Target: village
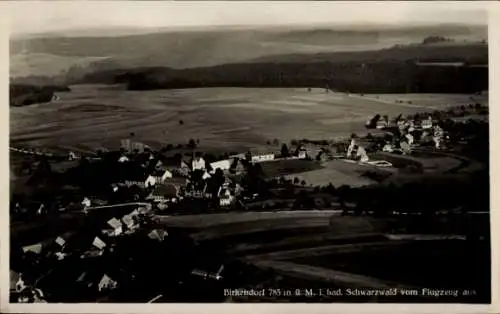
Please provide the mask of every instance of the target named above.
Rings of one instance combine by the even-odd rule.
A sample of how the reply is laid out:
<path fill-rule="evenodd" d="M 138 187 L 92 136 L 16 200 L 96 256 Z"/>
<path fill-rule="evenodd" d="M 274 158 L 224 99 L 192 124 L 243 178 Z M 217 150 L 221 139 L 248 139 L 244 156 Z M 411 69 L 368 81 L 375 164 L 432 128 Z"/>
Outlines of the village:
<path fill-rule="evenodd" d="M 472 104 L 468 107 L 451 107 L 446 111 L 392 117 L 376 115 L 365 123 L 367 134 L 354 134 L 342 140 L 295 140 L 290 143 L 269 143 L 268 149 L 215 156 L 197 149 L 197 142 L 189 143 L 190 149 L 181 153 L 174 148 L 155 150 L 135 139 L 134 133 L 121 141 L 119 151 L 100 152 L 94 156 L 86 156 L 73 152 L 63 155 L 36 153 L 18 149 L 10 149 L 22 160 L 19 173 L 28 177 L 28 183 L 36 193 L 15 195 L 11 199 L 12 253 L 11 286 L 12 302 L 30 303 L 51 300 L 71 302 L 69 287 L 74 287 L 92 301 L 106 299 L 120 287 L 137 285 L 154 273 L 136 275 L 136 265 L 113 267 L 127 259 L 127 246 L 161 247 L 167 255 L 183 237 L 160 222 L 162 216 L 240 211 L 262 211 L 334 209 L 345 215 L 377 213 L 377 206 L 383 207 L 386 215 L 412 214 L 411 210 L 396 206 L 368 205 L 355 193 L 364 193 L 361 187 L 333 180 L 337 171 L 350 171 L 350 176 L 370 178 L 366 181 L 379 187 L 386 181 L 417 178 L 426 172 L 425 166 L 416 162 L 421 154 L 459 155 L 470 162 L 487 141 L 488 124 L 481 117 L 487 116 L 487 107 Z M 209 271 L 190 257 L 173 263 L 182 269 L 175 277 L 176 282 L 184 282 L 184 275 L 215 281 L 221 280 L 229 272 L 228 267 L 221 264 Z M 37 239 L 38 227 L 48 224 L 43 234 L 49 238 Z M 465 167 L 463 161 L 449 172 Z M 435 204 L 435 212 L 442 210 L 442 204 Z M 467 157 L 456 148 L 464 147 Z M 177 271 L 168 270 L 169 277 Z M 74 225 L 76 220 L 85 222 Z"/>

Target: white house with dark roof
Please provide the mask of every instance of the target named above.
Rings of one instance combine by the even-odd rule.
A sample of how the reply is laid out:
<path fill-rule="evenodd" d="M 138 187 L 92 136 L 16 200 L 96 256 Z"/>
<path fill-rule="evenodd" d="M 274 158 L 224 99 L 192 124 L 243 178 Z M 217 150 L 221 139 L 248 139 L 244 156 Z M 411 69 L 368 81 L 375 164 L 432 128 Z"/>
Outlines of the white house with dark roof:
<path fill-rule="evenodd" d="M 166 230 L 162 229 L 153 229 L 148 235 L 149 238 L 153 240 L 156 240 L 161 242 L 164 241 L 165 237 L 169 236 L 168 235 L 168 233 Z"/>
<path fill-rule="evenodd" d="M 433 125 L 433 122 L 432 117 L 430 117 L 427 119 L 422 121 L 421 124 L 422 129 L 431 129 Z"/>
<path fill-rule="evenodd" d="M 102 250 L 106 247 L 106 243 L 100 239 L 100 238 L 96 236 L 93 241 L 92 243 L 93 247 L 97 248 L 98 250 Z"/>
<path fill-rule="evenodd" d="M 118 162 L 122 163 L 130 161 L 129 160 L 129 158 L 127 156 L 123 155 L 118 159 Z"/>
<path fill-rule="evenodd" d="M 111 219 L 107 222 L 108 228 L 102 231 L 106 234 L 109 236 L 117 236 L 123 233 L 123 226 L 120 220 L 117 219 L 113 217 L 112 219 Z"/>
<path fill-rule="evenodd" d="M 37 243 L 35 244 L 22 247 L 23 253 L 32 252 L 36 254 L 40 254 L 43 248 L 41 243 Z"/>
<path fill-rule="evenodd" d="M 230 169 L 232 162 L 232 160 L 228 159 L 224 159 L 226 160 L 222 160 L 211 163 L 210 164 L 213 173 L 218 169 L 223 170 L 221 171 L 226 171 Z"/>
<path fill-rule="evenodd" d="M 191 169 L 194 171 L 195 170 L 206 170 L 206 164 L 204 159 L 202 158 L 204 157 L 194 157 L 192 161 L 192 165 Z"/>
<path fill-rule="evenodd" d="M 117 282 L 109 277 L 107 274 L 104 274 L 101 279 L 98 285 L 98 291 L 113 290 L 118 286 Z"/>
<path fill-rule="evenodd" d="M 275 154 L 273 153 L 255 153 L 257 154 L 252 153 L 251 160 L 252 163 L 258 163 L 262 162 L 271 161 L 275 159 Z"/>

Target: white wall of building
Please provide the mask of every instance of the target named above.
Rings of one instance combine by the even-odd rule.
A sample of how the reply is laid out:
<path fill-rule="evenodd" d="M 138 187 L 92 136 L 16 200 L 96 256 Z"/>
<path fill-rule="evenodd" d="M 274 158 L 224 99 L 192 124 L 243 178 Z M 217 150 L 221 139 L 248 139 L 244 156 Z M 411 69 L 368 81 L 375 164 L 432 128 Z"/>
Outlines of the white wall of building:
<path fill-rule="evenodd" d="M 231 161 L 229 160 L 219 160 L 221 161 L 214 162 L 210 164 L 210 165 L 214 172 L 217 169 L 225 170 L 229 170 L 231 165 Z"/>
<path fill-rule="evenodd" d="M 205 170 L 206 165 L 205 164 L 205 160 L 202 158 L 196 159 L 195 157 L 192 162 L 192 169 L 195 170 Z"/>
<path fill-rule="evenodd" d="M 275 155 L 273 154 L 266 154 L 264 155 L 258 155 L 252 156 L 251 162 L 256 162 L 271 161 L 275 159 Z"/>

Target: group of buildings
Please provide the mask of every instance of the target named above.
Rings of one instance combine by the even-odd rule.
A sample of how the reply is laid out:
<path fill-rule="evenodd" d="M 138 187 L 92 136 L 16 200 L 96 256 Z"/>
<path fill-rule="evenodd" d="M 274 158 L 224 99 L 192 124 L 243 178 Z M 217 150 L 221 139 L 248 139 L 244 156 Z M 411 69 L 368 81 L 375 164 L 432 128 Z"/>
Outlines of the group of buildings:
<path fill-rule="evenodd" d="M 118 218 L 114 217 L 101 226 L 97 228 L 94 234 L 61 234 L 52 242 L 38 243 L 22 247 L 23 259 L 30 255 L 34 261 L 43 260 L 63 262 L 69 259 L 71 264 L 76 264 L 75 260 L 81 260 L 83 266 L 97 260 L 107 252 L 113 252 L 118 237 L 130 235 L 141 229 L 144 230 L 148 224 L 152 227 L 146 229 L 148 238 L 154 241 L 163 241 L 168 235 L 167 231 L 150 223 L 151 217 L 151 206 L 139 206 L 129 213 Z M 26 303 L 32 303 L 45 302 L 42 286 L 47 286 L 41 279 L 51 274 L 52 270 L 47 270 L 46 274 L 30 274 L 33 270 L 28 268 L 20 271 L 10 270 L 10 293 L 18 298 L 13 302 Z M 90 269 L 81 273 L 73 278 L 76 285 L 84 286 L 97 294 L 116 289 L 120 284 L 115 275 L 105 271 L 97 272 Z M 57 264 L 51 264 L 57 270 Z"/>
<path fill-rule="evenodd" d="M 430 116 L 426 119 L 421 120 L 407 119 L 401 115 L 390 121 L 388 116 L 380 117 L 378 114 L 366 123 L 367 128 L 373 128 L 374 124 L 376 129 L 385 130 L 389 132 L 393 135 L 392 141 L 387 141 L 382 151 L 391 152 L 398 150 L 405 154 L 409 154 L 413 145 L 416 144 L 416 138 L 420 142 L 428 142 L 432 141 L 436 149 L 442 148 L 444 133 L 443 129 L 439 125 L 439 121 Z"/>

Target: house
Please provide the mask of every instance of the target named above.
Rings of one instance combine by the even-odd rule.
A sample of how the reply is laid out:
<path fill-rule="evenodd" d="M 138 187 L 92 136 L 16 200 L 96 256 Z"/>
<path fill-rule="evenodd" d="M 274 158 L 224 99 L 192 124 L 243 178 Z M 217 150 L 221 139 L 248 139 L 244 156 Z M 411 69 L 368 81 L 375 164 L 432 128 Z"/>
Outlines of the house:
<path fill-rule="evenodd" d="M 102 291 L 111 290 L 115 289 L 117 286 L 117 282 L 113 280 L 106 274 L 104 274 L 100 281 L 98 285 L 98 291 Z"/>
<path fill-rule="evenodd" d="M 384 129 L 388 127 L 388 123 L 387 121 L 382 119 L 382 120 L 377 121 L 376 126 L 377 129 Z"/>
<path fill-rule="evenodd" d="M 70 161 L 78 159 L 77 155 L 73 152 L 71 150 L 68 155 L 68 160 L 70 160 Z"/>
<path fill-rule="evenodd" d="M 264 153 L 260 154 L 252 154 L 251 156 L 251 160 L 249 160 L 253 163 L 258 163 L 262 162 L 271 161 L 275 159 L 275 154 L 273 153 Z"/>
<path fill-rule="evenodd" d="M 192 168 L 190 168 L 194 171 L 195 170 L 206 170 L 206 166 L 205 161 L 201 156 L 196 156 L 198 157 L 193 158 L 192 163 Z"/>
<path fill-rule="evenodd" d="M 122 163 L 130 161 L 129 160 L 129 158 L 127 156 L 123 155 L 118 159 L 118 162 Z"/>
<path fill-rule="evenodd" d="M 223 170 L 221 171 L 226 171 L 230 169 L 232 162 L 230 159 L 225 159 L 227 160 L 221 160 L 216 162 L 210 163 L 212 170 L 211 172 L 213 173 L 218 169 Z"/>
<path fill-rule="evenodd" d="M 393 152 L 394 150 L 393 146 L 389 143 L 388 143 L 386 144 L 385 144 L 382 150 L 382 151 L 387 152 Z"/>
<path fill-rule="evenodd" d="M 359 146 L 356 153 L 356 157 L 360 159 L 361 162 L 368 162 L 369 160 L 369 158 L 367 154 L 365 149 L 361 146 Z"/>
<path fill-rule="evenodd" d="M 42 245 L 41 243 L 37 243 L 37 244 L 30 245 L 22 247 L 22 249 L 24 253 L 31 252 L 36 254 L 40 254 L 42 250 Z"/>
<path fill-rule="evenodd" d="M 164 182 L 168 179 L 173 177 L 173 173 L 170 170 L 166 169 L 162 170 L 154 169 L 151 175 L 154 179 L 157 184 L 160 184 Z"/>
<path fill-rule="evenodd" d="M 136 223 L 136 222 L 131 214 L 127 214 L 129 215 L 125 215 L 122 217 L 122 221 L 125 226 L 128 230 L 133 230 L 137 228 L 138 227 Z"/>
<path fill-rule="evenodd" d="M 135 185 L 141 188 L 149 188 L 154 186 L 157 182 L 157 178 L 151 174 L 150 173 L 149 169 L 144 169 L 140 170 L 135 167 L 130 167 L 130 172 L 126 172 L 127 178 L 124 182 L 127 187 L 129 187 Z M 152 170 L 151 173 L 153 173 Z"/>
<path fill-rule="evenodd" d="M 139 153 L 143 153 L 145 149 L 147 146 L 142 143 L 138 142 L 133 142 L 132 141 L 131 146 L 132 151 L 137 151 Z"/>
<path fill-rule="evenodd" d="M 131 146 L 131 142 L 130 139 L 122 139 L 121 142 L 121 148 L 127 152 L 131 152 L 132 150 Z"/>
<path fill-rule="evenodd" d="M 220 280 L 224 277 L 221 276 L 221 274 L 224 269 L 224 265 L 221 265 L 217 272 L 209 272 L 199 269 L 195 269 L 191 271 L 191 273 L 192 275 L 202 277 L 203 279 L 207 279 Z"/>
<path fill-rule="evenodd" d="M 84 208 L 87 208 L 91 206 L 91 202 L 89 198 L 85 197 L 81 203 Z"/>
<path fill-rule="evenodd" d="M 211 176 L 208 172 L 206 172 L 202 175 L 202 179 L 205 180 L 209 179 Z"/>
<path fill-rule="evenodd" d="M 62 249 L 66 246 L 67 242 L 63 237 L 59 236 L 58 236 L 55 241 L 56 244 Z"/>
<path fill-rule="evenodd" d="M 148 235 L 149 238 L 153 240 L 156 240 L 161 242 L 164 241 L 165 237 L 169 235 L 168 234 L 166 230 L 162 229 L 154 229 L 156 230 L 152 230 Z"/>
<path fill-rule="evenodd" d="M 233 196 L 229 194 L 230 195 L 224 195 L 220 197 L 219 202 L 220 206 L 224 207 L 229 206 L 233 203 L 235 199 L 234 198 Z"/>
<path fill-rule="evenodd" d="M 423 129 L 431 129 L 433 125 L 432 117 L 428 116 L 430 117 L 426 120 L 423 120 L 421 123 L 422 130 Z"/>
<path fill-rule="evenodd" d="M 113 217 L 113 218 L 108 221 L 107 224 L 110 227 L 102 231 L 109 236 L 116 236 L 120 235 L 123 231 L 123 226 L 121 222 L 121 221 Z"/>
<path fill-rule="evenodd" d="M 98 250 L 102 250 L 106 247 L 106 243 L 102 241 L 99 237 L 96 236 L 94 239 L 93 244 L 92 242 L 93 247 L 97 248 Z"/>

